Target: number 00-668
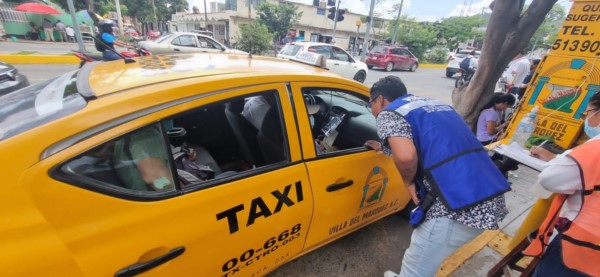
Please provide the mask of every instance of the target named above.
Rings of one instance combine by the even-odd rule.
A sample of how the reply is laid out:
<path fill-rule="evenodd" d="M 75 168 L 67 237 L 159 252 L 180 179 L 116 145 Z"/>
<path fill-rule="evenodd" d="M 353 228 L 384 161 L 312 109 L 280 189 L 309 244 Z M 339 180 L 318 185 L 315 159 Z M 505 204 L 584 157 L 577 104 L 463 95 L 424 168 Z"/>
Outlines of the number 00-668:
<path fill-rule="evenodd" d="M 597 53 L 600 48 L 600 40 L 593 41 L 589 40 L 579 41 L 581 40 L 569 40 L 557 39 L 554 43 L 552 49 L 554 50 L 571 51 L 575 51 Z"/>

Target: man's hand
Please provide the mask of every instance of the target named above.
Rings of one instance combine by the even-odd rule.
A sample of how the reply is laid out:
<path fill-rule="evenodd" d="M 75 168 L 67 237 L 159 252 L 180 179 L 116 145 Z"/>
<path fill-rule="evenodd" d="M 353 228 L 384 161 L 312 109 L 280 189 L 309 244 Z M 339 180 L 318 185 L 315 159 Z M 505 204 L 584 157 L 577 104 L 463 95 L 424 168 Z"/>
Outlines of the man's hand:
<path fill-rule="evenodd" d="M 546 149 L 542 147 L 537 146 L 533 146 L 530 151 L 530 153 L 532 156 L 545 161 L 549 161 L 555 158 L 556 156 L 557 155 L 553 153 Z"/>
<path fill-rule="evenodd" d="M 381 149 L 381 143 L 377 141 L 373 140 L 367 140 L 364 144 L 364 146 L 366 146 L 376 151 L 380 151 Z"/>

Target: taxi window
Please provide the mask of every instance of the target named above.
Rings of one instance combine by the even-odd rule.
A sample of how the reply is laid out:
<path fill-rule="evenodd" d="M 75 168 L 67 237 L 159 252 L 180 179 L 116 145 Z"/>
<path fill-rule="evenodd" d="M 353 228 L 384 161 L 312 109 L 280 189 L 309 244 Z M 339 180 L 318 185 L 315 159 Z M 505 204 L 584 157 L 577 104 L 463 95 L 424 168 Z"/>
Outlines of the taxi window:
<path fill-rule="evenodd" d="M 367 107 L 369 101 L 368 97 L 354 92 L 328 88 L 303 88 L 304 99 L 307 104 L 307 115 L 311 124 L 315 148 L 317 155 L 323 155 L 335 153 L 342 153 L 350 151 L 365 151 L 364 142 L 371 139 L 378 140 L 375 118 Z"/>
<path fill-rule="evenodd" d="M 324 56 L 325 58 L 330 59 L 332 58 L 331 47 L 329 46 L 312 46 L 311 48 L 310 46 L 308 51 L 317 53 Z"/>
<path fill-rule="evenodd" d="M 177 46 L 188 47 L 198 47 L 195 37 L 191 35 L 182 35 L 178 37 L 174 39 L 173 38 L 172 44 Z"/>
<path fill-rule="evenodd" d="M 289 161 L 288 149 L 277 91 L 273 90 L 255 93 L 244 97 L 238 97 L 199 107 L 181 114 L 176 115 L 165 120 L 166 127 L 170 144 L 174 147 L 174 157 L 179 153 L 185 156 L 187 151 L 195 153 L 195 162 L 199 167 L 190 180 L 182 180 L 186 187 L 198 187 L 202 188 L 213 185 L 209 182 L 217 181 L 224 178 L 239 176 L 253 170 L 260 170 L 265 167 L 280 163 L 284 164 Z"/>
<path fill-rule="evenodd" d="M 139 129 L 98 146 L 60 165 L 54 177 L 65 182 L 118 197 L 137 200 L 159 199 L 180 195 L 176 190 L 197 190 L 215 186 L 229 179 L 247 175 L 254 171 L 271 170 L 273 165 L 284 166 L 289 162 L 289 154 L 277 91 L 260 92 L 199 107 L 166 118 L 157 123 Z"/>
<path fill-rule="evenodd" d="M 351 61 L 351 59 L 349 55 L 344 51 L 336 47 L 332 47 L 333 51 L 334 59 L 347 62 Z"/>
<path fill-rule="evenodd" d="M 160 124 L 152 124 L 102 144 L 70 160 L 61 166 L 59 175 L 65 176 L 68 181 L 101 191 L 119 194 L 125 196 L 140 197 L 153 195 L 176 190 L 176 184 L 173 177 L 170 155 Z"/>
<path fill-rule="evenodd" d="M 59 76 L 10 93 L 0 97 L 0 141 L 1 141 L 26 131 L 71 114 L 84 108 L 87 104 L 86 100 L 80 95 L 77 89 L 77 72 L 70 72 Z"/>

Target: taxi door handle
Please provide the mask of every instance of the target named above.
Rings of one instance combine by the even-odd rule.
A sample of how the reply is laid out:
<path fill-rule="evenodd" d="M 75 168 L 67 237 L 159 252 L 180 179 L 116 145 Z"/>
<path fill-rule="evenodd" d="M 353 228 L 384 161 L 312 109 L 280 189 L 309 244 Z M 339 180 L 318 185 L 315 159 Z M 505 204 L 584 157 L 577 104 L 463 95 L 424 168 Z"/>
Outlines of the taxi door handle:
<path fill-rule="evenodd" d="M 179 256 L 185 252 L 185 247 L 181 246 L 171 250 L 170 252 L 164 255 L 142 263 L 136 263 L 127 267 L 122 269 L 115 273 L 115 277 L 122 277 L 135 276 L 160 265 L 169 261 Z"/>
<path fill-rule="evenodd" d="M 353 180 L 348 180 L 348 181 L 340 183 L 335 184 L 331 184 L 326 187 L 326 191 L 329 192 L 336 191 L 350 186 L 353 185 Z"/>
<path fill-rule="evenodd" d="M 180 49 L 176 48 L 173 49 L 173 50 L 178 52 L 181 51 Z"/>

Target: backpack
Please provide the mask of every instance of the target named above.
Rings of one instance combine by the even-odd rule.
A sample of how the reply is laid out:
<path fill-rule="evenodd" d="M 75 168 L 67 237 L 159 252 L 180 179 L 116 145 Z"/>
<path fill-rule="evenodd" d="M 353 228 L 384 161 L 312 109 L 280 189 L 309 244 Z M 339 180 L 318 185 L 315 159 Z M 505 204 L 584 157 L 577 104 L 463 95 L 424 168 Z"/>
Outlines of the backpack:
<path fill-rule="evenodd" d="M 471 58 L 472 57 L 468 56 L 464 58 L 460 63 L 459 67 L 464 70 L 466 71 L 468 70 L 470 66 L 470 62 Z"/>
<path fill-rule="evenodd" d="M 108 49 L 106 45 L 104 44 L 102 39 L 101 37 L 102 33 L 97 35 L 95 40 L 94 41 L 96 50 L 100 52 L 103 52 Z"/>

